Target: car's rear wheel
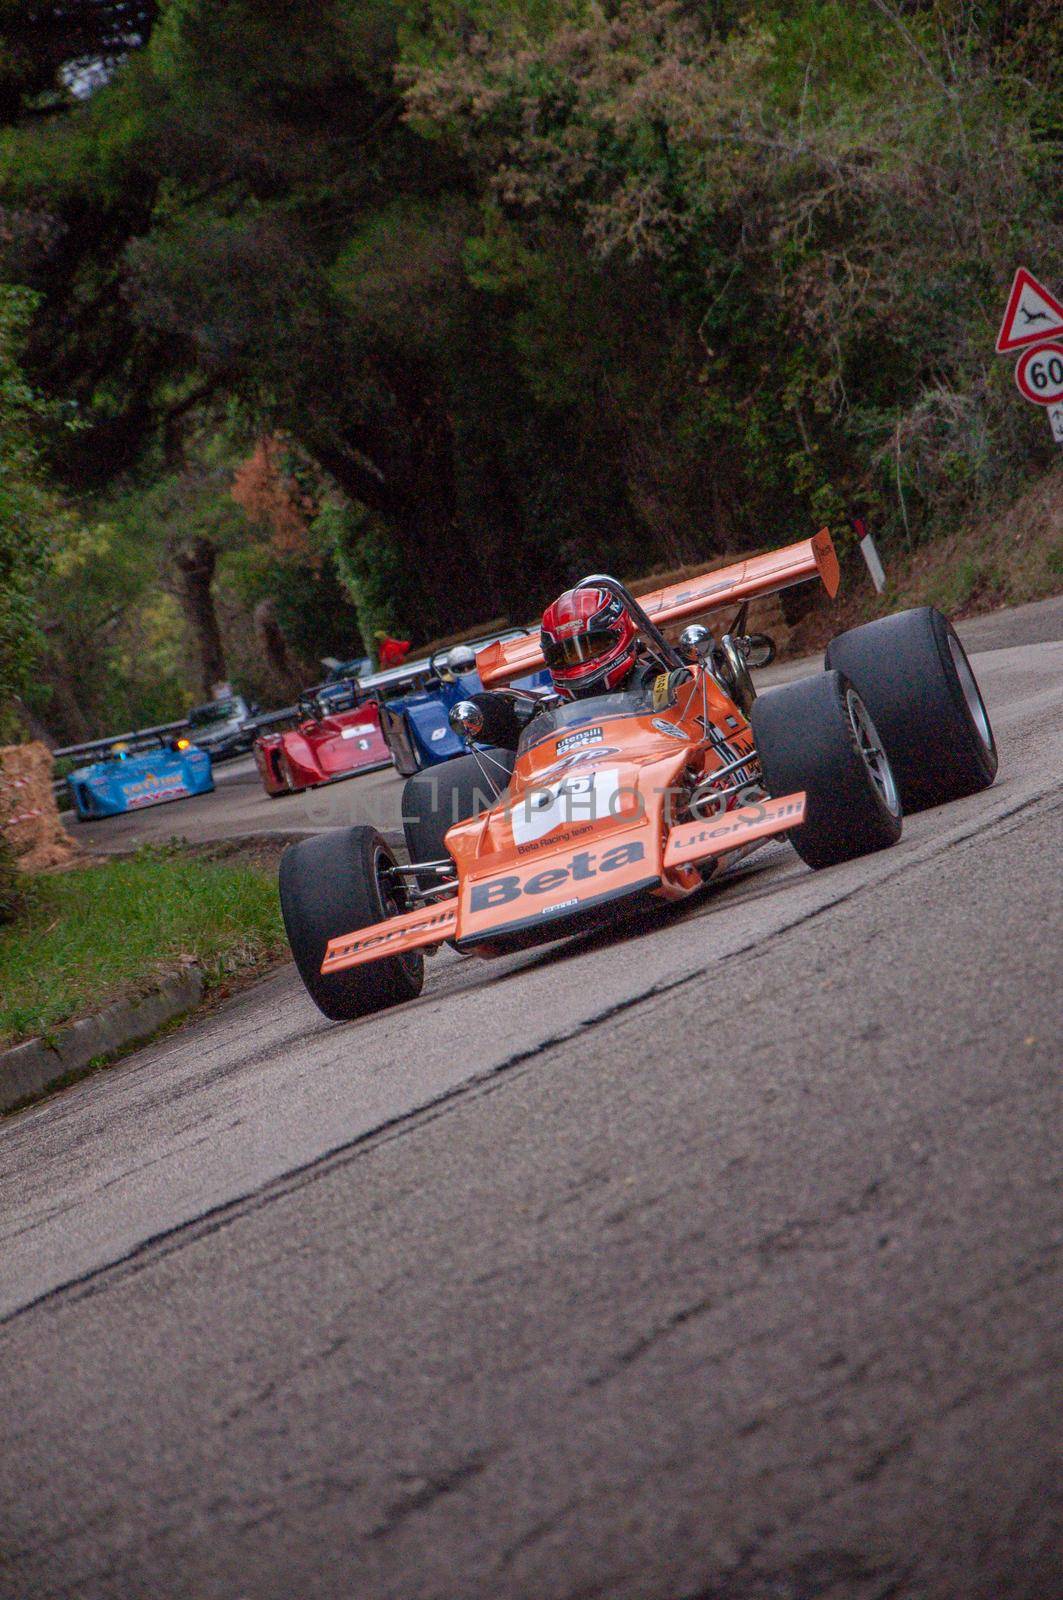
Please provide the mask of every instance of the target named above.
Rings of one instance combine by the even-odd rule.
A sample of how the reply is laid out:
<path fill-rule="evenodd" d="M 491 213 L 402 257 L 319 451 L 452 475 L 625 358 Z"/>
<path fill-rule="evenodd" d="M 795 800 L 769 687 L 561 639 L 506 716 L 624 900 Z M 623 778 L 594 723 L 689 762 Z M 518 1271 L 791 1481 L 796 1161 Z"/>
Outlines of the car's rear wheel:
<path fill-rule="evenodd" d="M 330 939 L 373 925 L 408 909 L 399 881 L 391 872 L 396 859 L 384 839 L 369 826 L 357 826 L 305 839 L 289 847 L 281 859 L 279 879 L 281 905 L 287 935 L 300 976 L 319 1009 L 332 1020 L 349 1020 L 417 996 L 423 986 L 424 962 L 420 951 L 389 957 L 324 976 L 320 969 Z"/>
<path fill-rule="evenodd" d="M 445 861 L 448 857 L 445 842 L 446 831 L 456 822 L 474 817 L 493 806 L 508 784 L 516 758 L 514 752 L 498 749 L 485 749 L 418 772 L 408 779 L 403 792 L 403 826 L 411 861 Z M 424 888 L 432 880 L 432 874 L 424 874 Z"/>
<path fill-rule="evenodd" d="M 991 785 L 997 770 L 998 755 L 987 711 L 965 651 L 951 624 L 936 608 L 924 607 L 882 618 L 838 636 L 827 648 L 825 666 L 843 672 L 857 689 L 885 743 L 898 784 L 904 809 L 908 813 L 970 795 Z"/>
<path fill-rule="evenodd" d="M 806 821 L 788 835 L 801 858 L 812 868 L 825 867 L 893 845 L 900 836 L 902 824 L 901 802 L 890 762 L 871 716 L 852 684 L 840 673 L 832 671 L 767 691 L 752 703 L 751 722 L 769 793 L 775 797 L 802 790 L 806 793 Z"/>

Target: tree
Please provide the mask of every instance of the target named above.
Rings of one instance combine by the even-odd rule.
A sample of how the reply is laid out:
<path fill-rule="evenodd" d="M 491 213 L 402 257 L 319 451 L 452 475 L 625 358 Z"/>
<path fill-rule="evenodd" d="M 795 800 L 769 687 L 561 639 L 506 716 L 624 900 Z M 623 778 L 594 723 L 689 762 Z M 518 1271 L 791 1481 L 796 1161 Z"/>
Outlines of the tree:
<path fill-rule="evenodd" d="M 82 99 L 24 81 L 0 172 L 0 263 L 40 291 L 25 359 L 35 385 L 76 405 L 80 428 L 51 428 L 48 458 L 74 493 L 110 497 L 139 482 L 145 505 L 208 439 L 278 437 L 315 475 L 310 558 L 267 550 L 257 522 L 230 541 L 172 511 L 172 544 L 192 550 L 199 534 L 216 543 L 220 626 L 230 644 L 227 583 L 247 613 L 269 598 L 297 657 L 312 662 L 327 615 L 312 554 L 332 547 L 320 575 L 342 573 L 360 619 L 424 638 L 502 612 L 522 618 L 588 567 L 636 571 L 789 537 L 858 505 L 913 540 L 943 518 L 956 520 L 1048 456 L 1042 428 L 1011 401 L 1004 369 L 985 362 L 991 320 L 1018 253 L 1063 242 L 1050 199 L 1059 138 L 1059 94 L 1042 44 L 1059 25 L 1049 0 L 970 6 L 954 0 L 839 6 L 835 0 L 629 0 L 603 7 L 584 0 L 326 0 L 312 10 L 287 0 L 173 0 L 116 42 L 111 77 Z"/>
<path fill-rule="evenodd" d="M 278 619 L 275 600 L 269 598 L 259 602 L 254 611 L 254 624 L 264 658 L 268 664 L 282 693 L 293 699 L 299 694 L 304 685 L 304 676 L 293 661 L 288 642 Z"/>
<path fill-rule="evenodd" d="M 49 552 L 52 522 L 61 520 L 63 513 L 44 483 L 33 430 L 45 409 L 21 373 L 19 356 L 34 305 L 31 294 L 0 285 L 0 739 L 18 731 L 13 699 L 27 688 L 43 643 L 37 612 L 37 599 Z"/>
<path fill-rule="evenodd" d="M 631 0 L 614 7 L 560 6 L 544 36 L 533 6 L 502 12 L 481 0 L 482 29 L 462 28 L 444 5 L 433 9 L 437 44 L 406 67 L 408 115 L 419 130 L 443 130 L 457 142 L 510 235 L 510 258 L 535 246 L 549 228 L 576 227 L 606 280 L 626 264 L 642 264 L 676 314 L 667 348 L 692 355 L 672 396 L 674 424 L 662 442 L 673 455 L 684 433 L 712 452 L 711 480 L 751 532 L 841 516 L 848 505 L 872 502 L 906 529 L 965 509 L 1048 453 L 1028 418 L 1016 414 L 1003 373 L 989 375 L 984 358 L 993 315 L 1018 253 L 1063 243 L 1051 174 L 1058 152 L 1060 97 L 1043 65 L 1029 81 L 1030 29 L 1049 51 L 1059 8 L 988 6 L 978 21 L 960 1 L 847 8 L 812 0 L 713 7 Z M 627 359 L 621 378 L 639 383 L 637 365 Z"/>
<path fill-rule="evenodd" d="M 190 544 L 180 547 L 173 558 L 181 580 L 181 597 L 190 630 L 198 648 L 200 685 L 204 695 L 210 695 L 226 679 L 226 662 L 212 592 L 212 586 L 217 559 L 217 546 L 207 537 L 199 535 Z"/>

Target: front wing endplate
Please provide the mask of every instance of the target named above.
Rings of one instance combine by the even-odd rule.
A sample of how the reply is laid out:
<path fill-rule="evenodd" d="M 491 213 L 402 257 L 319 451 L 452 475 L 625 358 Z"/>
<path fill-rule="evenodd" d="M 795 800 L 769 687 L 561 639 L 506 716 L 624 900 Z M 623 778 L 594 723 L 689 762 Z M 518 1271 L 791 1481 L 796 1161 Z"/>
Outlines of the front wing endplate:
<path fill-rule="evenodd" d="M 783 832 L 800 825 L 805 817 L 806 794 L 802 791 L 785 796 L 747 804 L 714 818 L 682 824 L 672 829 L 668 836 L 663 861 L 666 870 L 723 855 L 761 839 Z"/>
<path fill-rule="evenodd" d="M 427 946 L 437 945 L 454 935 L 457 925 L 457 897 L 396 916 L 377 924 L 330 940 L 321 967 L 321 975 L 329 975 L 360 964 Z"/>

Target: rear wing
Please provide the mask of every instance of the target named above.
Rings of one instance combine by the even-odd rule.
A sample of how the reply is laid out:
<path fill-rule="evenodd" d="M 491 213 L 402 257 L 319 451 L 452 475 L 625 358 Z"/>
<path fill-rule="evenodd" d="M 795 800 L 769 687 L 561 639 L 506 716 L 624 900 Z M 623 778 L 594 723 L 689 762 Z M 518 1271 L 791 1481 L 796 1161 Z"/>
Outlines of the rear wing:
<path fill-rule="evenodd" d="M 836 594 L 840 579 L 839 565 L 829 531 L 824 528 L 810 539 L 677 583 L 638 598 L 647 616 L 659 626 L 676 623 L 727 606 L 777 591 L 819 576 L 831 598 Z M 476 654 L 477 669 L 484 688 L 500 687 L 545 665 L 537 633 L 515 639 L 492 643 Z"/>

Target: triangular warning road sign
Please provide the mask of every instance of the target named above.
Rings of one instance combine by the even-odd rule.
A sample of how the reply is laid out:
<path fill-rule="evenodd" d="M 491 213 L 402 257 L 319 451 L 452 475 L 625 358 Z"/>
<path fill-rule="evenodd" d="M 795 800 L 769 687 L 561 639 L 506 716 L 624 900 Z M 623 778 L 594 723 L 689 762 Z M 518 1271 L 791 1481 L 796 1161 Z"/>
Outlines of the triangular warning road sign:
<path fill-rule="evenodd" d="M 1063 329 L 1063 305 L 1024 268 L 1019 267 L 1015 274 L 1006 309 L 996 343 L 996 352 L 1004 353 L 1044 340 Z"/>

